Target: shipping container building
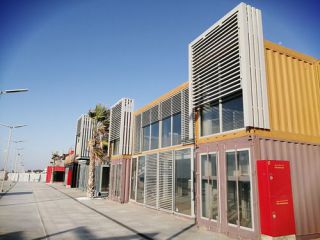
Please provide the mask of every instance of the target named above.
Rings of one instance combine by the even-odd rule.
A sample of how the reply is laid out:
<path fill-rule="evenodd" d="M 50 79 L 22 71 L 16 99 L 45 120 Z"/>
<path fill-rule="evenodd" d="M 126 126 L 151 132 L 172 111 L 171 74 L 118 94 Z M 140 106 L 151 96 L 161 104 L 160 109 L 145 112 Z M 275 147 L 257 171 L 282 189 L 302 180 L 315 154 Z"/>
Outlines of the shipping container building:
<path fill-rule="evenodd" d="M 317 175 L 320 171 L 320 60 L 268 41 L 264 40 L 261 11 L 242 2 L 189 44 L 189 81 L 168 92 L 135 112 L 133 110 L 133 100 L 125 98 L 116 103 L 111 109 L 109 145 L 109 155 L 111 160 L 110 183 L 110 198 L 123 203 L 128 201 L 148 207 L 194 219 L 198 225 L 239 239 L 273 239 L 277 237 L 285 237 L 289 239 L 312 239 L 320 236 L 320 192 Z"/>
<path fill-rule="evenodd" d="M 273 43 L 263 40 L 262 29 L 261 12 L 253 7 L 241 3 L 191 43 L 189 49 L 190 96 L 195 117 L 196 199 L 196 214 L 198 224 L 234 237 L 256 239 L 283 236 L 290 238 L 314 238 L 320 236 L 320 192 L 317 186 L 316 176 L 320 169 L 320 99 L 319 60 Z M 268 193 L 269 202 L 261 201 L 262 189 L 258 189 L 258 181 L 264 181 L 257 165 L 260 160 L 268 160 L 268 164 L 278 164 L 277 172 L 270 172 L 265 186 L 272 186 Z M 279 179 L 284 176 L 290 176 L 289 186 L 285 186 Z M 284 165 L 281 160 L 289 161 L 289 174 Z M 288 221 L 287 216 L 294 216 L 293 221 Z M 270 212 L 264 213 L 265 208 Z"/>
<path fill-rule="evenodd" d="M 108 154 L 111 161 L 110 172 L 110 188 L 109 197 L 114 200 L 121 202 L 121 203 L 128 202 L 129 196 L 129 186 L 130 164 L 132 149 L 132 130 L 133 112 L 133 108 L 134 100 L 127 98 L 121 98 L 115 105 L 111 107 L 110 112 L 110 124 L 109 143 Z"/>
<path fill-rule="evenodd" d="M 130 193 L 130 200 L 145 206 L 189 217 L 194 217 L 193 174 L 193 140 L 189 136 L 190 126 L 192 129 L 192 118 L 190 122 L 189 103 L 189 92 L 188 83 L 184 83 L 171 91 L 160 97 L 134 113 L 134 139 L 132 160 L 131 164 Z"/>
<path fill-rule="evenodd" d="M 88 144 L 90 139 L 92 138 L 94 129 L 96 125 L 96 121 L 88 116 L 89 115 L 83 115 L 81 116 L 80 116 L 77 122 L 76 138 L 75 149 L 75 161 L 78 163 L 74 165 L 74 170 L 77 171 L 76 176 L 76 187 L 84 191 L 86 191 L 87 187 L 88 176 L 89 152 Z"/>

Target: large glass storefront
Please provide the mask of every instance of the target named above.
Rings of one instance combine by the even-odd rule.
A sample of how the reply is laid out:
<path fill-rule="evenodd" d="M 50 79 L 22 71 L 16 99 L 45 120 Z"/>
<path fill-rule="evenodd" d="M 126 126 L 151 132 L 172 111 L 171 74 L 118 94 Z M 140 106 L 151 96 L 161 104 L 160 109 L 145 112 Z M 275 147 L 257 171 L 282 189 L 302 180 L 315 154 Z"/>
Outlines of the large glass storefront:
<path fill-rule="evenodd" d="M 134 169 L 135 165 L 136 165 L 136 169 L 131 170 L 131 176 L 134 177 L 136 172 L 136 184 L 134 184 L 134 180 L 132 178 L 131 187 L 131 199 L 132 199 L 138 202 L 154 208 L 161 209 L 186 215 L 193 215 L 192 210 L 192 193 L 193 189 L 192 182 L 193 184 L 192 175 L 192 152 L 190 148 L 174 151 L 167 151 L 156 154 L 151 154 L 134 158 L 133 157 L 133 164 L 136 158 L 138 162 L 132 165 Z M 135 192 L 135 199 L 133 192 Z"/>

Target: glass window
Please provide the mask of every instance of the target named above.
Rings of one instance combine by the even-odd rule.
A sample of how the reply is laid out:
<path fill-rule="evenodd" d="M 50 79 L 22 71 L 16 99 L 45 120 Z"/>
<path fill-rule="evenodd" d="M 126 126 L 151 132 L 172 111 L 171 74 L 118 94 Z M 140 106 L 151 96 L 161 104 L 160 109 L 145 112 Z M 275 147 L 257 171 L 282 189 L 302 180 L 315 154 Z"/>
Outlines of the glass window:
<path fill-rule="evenodd" d="M 138 164 L 137 181 L 137 193 L 136 201 L 140 203 L 144 203 L 144 190 L 145 172 L 145 156 L 140 156 L 138 160 Z"/>
<path fill-rule="evenodd" d="M 159 122 L 154 122 L 156 123 L 151 124 L 151 149 L 155 149 L 159 148 Z"/>
<path fill-rule="evenodd" d="M 213 219 L 218 219 L 218 195 L 217 172 L 217 167 L 216 154 L 207 154 L 205 155 L 201 155 L 201 183 L 202 213 L 202 217 Z"/>
<path fill-rule="evenodd" d="M 251 193 L 249 165 L 249 150 L 242 150 L 235 152 L 226 152 L 227 170 L 227 198 L 228 218 L 228 222 L 233 224 L 237 224 L 241 226 L 250 228 L 252 227 L 251 200 Z"/>
<path fill-rule="evenodd" d="M 113 155 L 118 155 L 119 153 L 119 151 L 120 139 L 116 139 L 115 141 L 114 139 L 113 146 Z"/>
<path fill-rule="evenodd" d="M 162 145 L 160 146 L 164 147 L 171 146 L 171 117 L 169 117 L 167 118 L 162 120 Z"/>
<path fill-rule="evenodd" d="M 201 136 L 204 136 L 220 132 L 220 127 L 219 104 L 211 105 L 208 104 L 204 106 L 201 111 Z"/>
<path fill-rule="evenodd" d="M 150 146 L 150 125 L 146 126 L 143 129 L 143 151 L 149 150 Z"/>
<path fill-rule="evenodd" d="M 172 141 L 172 145 L 182 144 L 181 143 L 181 113 L 177 113 L 179 114 L 173 115 L 173 119 L 172 134 L 173 134 Z"/>
<path fill-rule="evenodd" d="M 108 192 L 109 190 L 109 183 L 110 175 L 109 177 L 110 172 L 110 168 L 108 167 L 102 167 L 102 175 L 101 180 L 102 178 L 101 187 L 101 192 Z"/>
<path fill-rule="evenodd" d="M 192 183 L 191 174 L 191 151 L 190 149 L 186 149 L 184 150 L 176 151 L 175 154 L 175 211 L 183 214 L 190 215 L 191 215 L 191 187 Z"/>
<path fill-rule="evenodd" d="M 130 197 L 131 199 L 135 199 L 136 187 L 136 181 L 137 177 L 136 174 L 137 162 L 137 158 L 132 158 L 131 175 L 131 193 Z"/>
<path fill-rule="evenodd" d="M 222 119 L 223 131 L 227 131 L 242 128 L 244 127 L 243 105 L 243 100 L 242 95 L 232 99 L 223 101 L 222 104 Z"/>

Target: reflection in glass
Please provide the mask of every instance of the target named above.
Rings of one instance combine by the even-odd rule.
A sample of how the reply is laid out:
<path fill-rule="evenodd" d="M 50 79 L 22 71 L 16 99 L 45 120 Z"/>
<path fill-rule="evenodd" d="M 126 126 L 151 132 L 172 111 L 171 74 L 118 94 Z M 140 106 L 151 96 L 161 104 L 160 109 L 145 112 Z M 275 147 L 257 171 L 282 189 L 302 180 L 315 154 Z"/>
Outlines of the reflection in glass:
<path fill-rule="evenodd" d="M 143 129 L 143 151 L 149 150 L 150 138 L 150 125 L 146 126 Z"/>
<path fill-rule="evenodd" d="M 242 150 L 235 152 L 226 152 L 227 168 L 227 198 L 228 218 L 228 222 L 234 224 L 238 224 L 244 227 L 252 228 L 251 202 L 251 192 L 249 172 L 249 150 Z M 237 158 L 234 157 L 237 156 Z"/>
<path fill-rule="evenodd" d="M 238 168 L 241 175 L 241 176 L 248 175 L 249 175 L 249 153 L 246 149 L 246 151 L 239 151 L 237 152 Z"/>
<path fill-rule="evenodd" d="M 202 209 L 202 217 L 208 218 L 211 219 L 217 219 L 218 217 L 218 196 L 217 175 L 216 168 L 217 170 L 216 163 L 216 154 L 210 154 L 206 155 L 202 155 L 201 158 L 201 175 Z"/>
<path fill-rule="evenodd" d="M 240 224 L 241 226 L 250 228 L 252 227 L 251 210 L 251 197 L 250 193 L 251 191 L 250 186 L 250 182 L 248 182 L 240 181 L 239 184 L 239 212 Z"/>
<path fill-rule="evenodd" d="M 244 127 L 243 103 L 243 100 L 242 95 L 239 96 L 230 100 L 223 101 L 222 103 L 222 107 L 223 131 L 227 131 L 242 128 Z"/>
<path fill-rule="evenodd" d="M 159 122 L 154 122 L 156 123 L 151 124 L 151 149 L 157 149 L 159 146 Z"/>
<path fill-rule="evenodd" d="M 171 117 L 169 117 L 167 118 L 162 120 L 162 145 L 160 146 L 164 147 L 171 146 Z"/>
<path fill-rule="evenodd" d="M 235 153 L 233 152 L 228 152 L 226 153 L 227 159 L 227 175 L 228 177 L 235 176 L 236 176 L 236 164 Z"/>
<path fill-rule="evenodd" d="M 172 137 L 172 145 L 176 145 L 181 143 L 181 114 L 179 113 L 180 114 L 173 115 L 173 121 L 172 132 L 173 136 Z"/>
<path fill-rule="evenodd" d="M 120 139 L 116 139 L 115 141 L 114 139 L 113 146 L 113 155 L 118 155 L 119 153 L 119 151 Z"/>
<path fill-rule="evenodd" d="M 175 159 L 175 211 L 183 214 L 190 215 L 191 215 L 191 187 L 192 183 L 191 176 L 191 150 L 189 149 L 183 149 L 185 150 L 176 151 L 175 154 L 176 158 Z"/>
<path fill-rule="evenodd" d="M 144 203 L 144 190 L 145 172 L 145 156 L 140 156 L 138 162 L 138 166 L 137 183 L 137 197 L 136 201 L 140 203 Z"/>
<path fill-rule="evenodd" d="M 130 197 L 131 199 L 135 199 L 136 185 L 136 171 L 137 165 L 136 167 L 137 162 L 137 158 L 132 158 L 131 179 L 131 193 Z"/>
<path fill-rule="evenodd" d="M 219 104 L 213 105 L 208 104 L 204 106 L 201 111 L 201 136 L 204 136 L 220 132 L 220 128 L 219 109 Z"/>
<path fill-rule="evenodd" d="M 227 186 L 227 205 L 228 215 L 227 213 L 228 222 L 233 224 L 237 224 L 238 215 L 237 212 L 237 196 L 236 185 L 236 181 L 228 181 Z"/>

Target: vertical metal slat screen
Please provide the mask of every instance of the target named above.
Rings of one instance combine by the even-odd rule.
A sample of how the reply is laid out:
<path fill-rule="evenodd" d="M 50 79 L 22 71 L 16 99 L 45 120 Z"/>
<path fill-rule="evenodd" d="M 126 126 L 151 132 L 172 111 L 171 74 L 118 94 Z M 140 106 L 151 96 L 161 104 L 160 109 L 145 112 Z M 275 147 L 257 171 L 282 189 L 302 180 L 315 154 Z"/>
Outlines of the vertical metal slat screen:
<path fill-rule="evenodd" d="M 247 126 L 269 129 L 269 116 L 265 67 L 261 11 L 243 3 L 241 3 L 234 9 L 206 31 L 202 34 L 189 45 L 189 55 L 190 53 L 189 66 L 190 80 L 192 102 L 193 108 L 201 107 L 205 104 L 220 100 L 235 93 L 243 93 L 244 126 Z"/>
<path fill-rule="evenodd" d="M 165 152 L 161 152 L 159 155 L 159 207 L 160 209 L 164 209 L 169 211 L 173 211 L 173 153 L 172 151 L 169 151 Z"/>
<path fill-rule="evenodd" d="M 122 104 L 121 102 L 119 103 L 111 109 L 111 118 L 110 135 L 110 141 L 112 141 L 120 138 L 120 132 L 121 116 L 122 108 Z"/>
<path fill-rule="evenodd" d="M 134 153 L 139 153 L 141 150 L 141 114 L 140 114 L 135 117 L 135 126 L 134 143 Z"/>
<path fill-rule="evenodd" d="M 182 101 L 181 108 L 181 120 L 182 122 L 181 129 L 182 127 L 181 131 L 182 143 L 188 143 L 190 139 L 189 136 L 189 126 L 190 122 L 189 105 L 189 89 L 187 88 L 182 91 L 181 98 L 181 103 Z"/>
<path fill-rule="evenodd" d="M 152 207 L 156 208 L 157 206 L 157 158 L 157 154 L 151 154 L 146 156 L 146 163 L 145 190 L 145 204 Z"/>

